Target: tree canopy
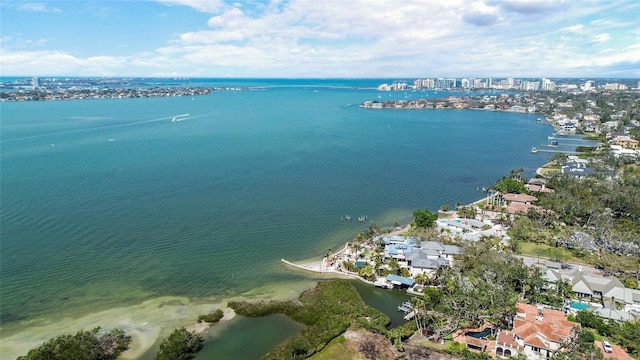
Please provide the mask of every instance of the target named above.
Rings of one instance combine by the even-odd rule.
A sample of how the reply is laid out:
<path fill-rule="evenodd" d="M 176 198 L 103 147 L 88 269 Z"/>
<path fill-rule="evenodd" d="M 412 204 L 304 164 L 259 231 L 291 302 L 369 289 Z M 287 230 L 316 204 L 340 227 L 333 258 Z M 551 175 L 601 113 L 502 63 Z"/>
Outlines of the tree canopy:
<path fill-rule="evenodd" d="M 52 360 L 115 360 L 123 352 L 127 350 L 131 341 L 131 337 L 126 335 L 122 329 L 115 329 L 107 333 L 100 334 L 100 326 L 90 331 L 81 330 L 74 335 L 64 335 L 48 340 L 38 347 L 29 351 L 27 355 L 18 357 L 18 360 L 39 360 L 43 359 Z"/>
<path fill-rule="evenodd" d="M 432 214 L 428 209 L 422 210 L 418 209 L 413 212 L 414 222 L 413 224 L 417 227 L 422 228 L 430 228 L 434 226 L 438 216 L 437 212 Z"/>
<path fill-rule="evenodd" d="M 193 359 L 196 353 L 202 348 L 204 339 L 200 336 L 183 328 L 180 328 L 173 331 L 168 337 L 164 339 L 160 345 L 159 351 L 156 357 L 156 360 L 186 360 Z"/>
<path fill-rule="evenodd" d="M 514 178 L 508 177 L 503 177 L 501 180 L 497 181 L 493 188 L 498 191 L 502 193 L 514 193 L 521 194 L 528 193 L 523 183 L 518 180 Z"/>

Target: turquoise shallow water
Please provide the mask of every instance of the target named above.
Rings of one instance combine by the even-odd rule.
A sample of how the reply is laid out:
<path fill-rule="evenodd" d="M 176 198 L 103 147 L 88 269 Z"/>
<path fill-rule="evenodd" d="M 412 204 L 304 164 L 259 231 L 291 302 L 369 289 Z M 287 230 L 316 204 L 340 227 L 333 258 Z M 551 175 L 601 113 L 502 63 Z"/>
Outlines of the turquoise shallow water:
<path fill-rule="evenodd" d="M 64 317 L 73 317 L 162 296 L 184 296 L 194 299 L 222 299 L 251 295 L 256 288 L 281 287 L 307 280 L 306 276 L 281 266 L 280 257 L 295 260 L 317 258 L 349 241 L 364 225 L 341 223 L 341 216 L 366 214 L 372 221 L 385 225 L 409 221 L 414 209 L 427 207 L 435 211 L 442 203 L 467 203 L 483 196 L 478 189 L 491 184 L 514 168 L 524 168 L 529 175 L 546 160 L 545 156 L 528 154 L 531 147 L 544 142 L 553 129 L 536 123 L 536 115 L 452 110 L 373 110 L 356 107 L 361 101 L 377 99 L 377 91 L 317 81 L 311 86 L 292 86 L 291 81 L 261 80 L 262 90 L 216 92 L 209 96 L 190 98 L 166 98 L 10 103 L 1 103 L 0 277 L 3 333 L 12 333 Z M 190 113 L 186 121 L 171 123 L 173 115 Z M 435 96 L 430 93 L 408 93 L 408 97 Z"/>

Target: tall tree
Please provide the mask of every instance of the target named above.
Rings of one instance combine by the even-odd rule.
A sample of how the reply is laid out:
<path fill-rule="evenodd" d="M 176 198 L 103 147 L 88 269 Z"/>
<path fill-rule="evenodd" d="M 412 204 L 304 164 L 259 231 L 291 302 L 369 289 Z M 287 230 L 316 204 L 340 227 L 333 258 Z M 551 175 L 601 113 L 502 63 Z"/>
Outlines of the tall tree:
<path fill-rule="evenodd" d="M 202 347 L 204 339 L 200 336 L 183 328 L 181 328 L 173 331 L 168 337 L 164 339 L 160 345 L 159 351 L 156 357 L 156 360 L 186 360 L 193 359 L 195 355 Z"/>
<path fill-rule="evenodd" d="M 430 228 L 434 226 L 438 216 L 437 212 L 432 214 L 428 209 L 422 210 L 418 209 L 413 212 L 414 222 L 413 224 L 417 227 L 424 228 Z"/>

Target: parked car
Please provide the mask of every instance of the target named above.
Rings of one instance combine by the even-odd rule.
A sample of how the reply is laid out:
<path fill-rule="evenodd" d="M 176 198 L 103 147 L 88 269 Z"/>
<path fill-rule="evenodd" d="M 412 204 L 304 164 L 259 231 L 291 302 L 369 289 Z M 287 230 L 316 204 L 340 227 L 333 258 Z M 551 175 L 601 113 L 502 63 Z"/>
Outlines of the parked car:
<path fill-rule="evenodd" d="M 608 341 L 604 340 L 603 342 L 602 340 L 603 351 L 604 349 L 605 353 L 612 353 L 612 349 L 611 345 Z"/>

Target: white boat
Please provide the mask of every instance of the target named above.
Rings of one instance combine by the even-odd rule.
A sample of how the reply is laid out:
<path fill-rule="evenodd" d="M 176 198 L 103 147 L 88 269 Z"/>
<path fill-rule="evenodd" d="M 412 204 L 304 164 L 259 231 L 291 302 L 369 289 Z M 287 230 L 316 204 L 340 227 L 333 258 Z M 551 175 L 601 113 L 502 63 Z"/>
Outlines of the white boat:
<path fill-rule="evenodd" d="M 174 116 L 171 121 L 174 122 L 178 122 L 186 120 L 186 116 L 187 117 L 189 116 L 188 112 L 187 114 L 182 114 Z"/>
<path fill-rule="evenodd" d="M 403 312 L 406 314 L 412 311 L 413 310 L 413 306 L 410 301 L 405 301 L 405 302 L 397 307 L 399 309 L 397 310 Z"/>
<path fill-rule="evenodd" d="M 537 151 L 536 147 L 532 147 L 531 149 L 531 153 L 535 153 L 533 154 L 537 153 Z"/>

